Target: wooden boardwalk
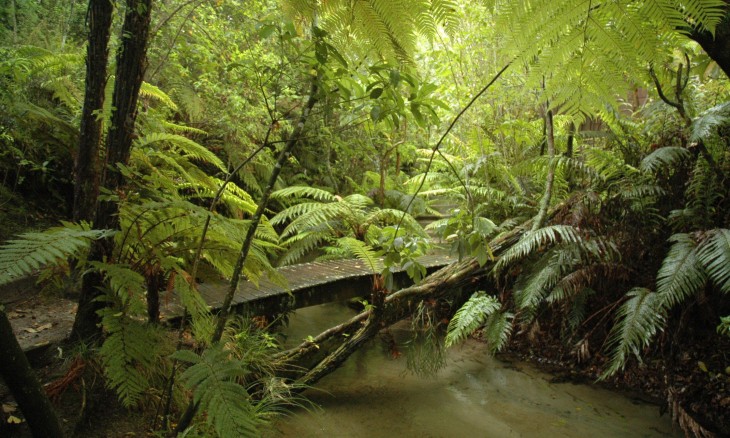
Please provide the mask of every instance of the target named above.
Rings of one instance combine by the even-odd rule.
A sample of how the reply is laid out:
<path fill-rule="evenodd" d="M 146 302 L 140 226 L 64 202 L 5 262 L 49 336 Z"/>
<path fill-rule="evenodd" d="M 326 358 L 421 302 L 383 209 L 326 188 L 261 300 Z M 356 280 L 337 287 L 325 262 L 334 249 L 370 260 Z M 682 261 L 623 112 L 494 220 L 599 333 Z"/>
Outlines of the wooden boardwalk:
<path fill-rule="evenodd" d="M 237 310 L 252 313 L 272 313 L 361 296 L 368 296 L 373 273 L 371 268 L 359 260 L 353 259 L 306 263 L 282 267 L 277 269 L 286 281 L 288 287 L 283 287 L 265 278 L 261 279 L 258 285 L 248 281 L 241 282 L 235 295 L 232 304 Z M 220 309 L 229 284 L 225 282 L 199 284 L 199 290 L 206 303 L 214 310 Z M 432 272 L 454 262 L 456 258 L 447 254 L 437 253 L 420 257 L 417 261 L 427 268 L 428 272 Z M 169 302 L 162 310 L 163 317 L 169 320 L 178 318 L 183 311 L 176 302 Z M 404 271 L 398 270 L 394 276 L 397 285 L 402 288 L 410 283 Z"/>

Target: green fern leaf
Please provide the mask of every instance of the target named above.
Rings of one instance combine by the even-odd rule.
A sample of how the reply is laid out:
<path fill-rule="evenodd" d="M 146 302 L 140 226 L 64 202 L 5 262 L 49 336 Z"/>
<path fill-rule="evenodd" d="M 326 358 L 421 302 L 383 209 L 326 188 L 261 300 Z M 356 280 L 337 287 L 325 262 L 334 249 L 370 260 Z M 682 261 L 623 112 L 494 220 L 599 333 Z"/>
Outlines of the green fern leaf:
<path fill-rule="evenodd" d="M 645 288 L 634 288 L 627 293 L 628 300 L 617 311 L 615 324 L 610 333 L 608 343 L 612 352 L 612 356 L 607 368 L 601 375 L 601 380 L 615 373 L 624 367 L 630 353 L 639 356 L 640 349 L 648 346 L 651 339 L 658 331 L 662 330 L 665 318 L 664 314 L 663 299 L 660 295 Z"/>
<path fill-rule="evenodd" d="M 698 259 L 697 245 L 689 234 L 680 233 L 674 235 L 669 239 L 673 243 L 657 274 L 657 291 L 664 301 L 666 306 L 672 307 L 682 302 L 689 296 L 694 294 L 704 286 L 707 280 L 707 276 Z"/>
<path fill-rule="evenodd" d="M 670 169 L 677 166 L 679 163 L 686 162 L 693 155 L 685 148 L 672 146 L 659 148 L 657 149 L 647 156 L 641 161 L 640 169 L 654 173 L 663 169 Z"/>
<path fill-rule="evenodd" d="M 447 347 L 457 344 L 465 339 L 486 322 L 489 317 L 499 311 L 501 305 L 497 299 L 480 291 L 473 294 L 469 299 L 455 314 L 449 323 L 447 331 L 446 342 Z"/>
<path fill-rule="evenodd" d="M 151 327 L 131 319 L 111 308 L 102 310 L 102 323 L 108 335 L 99 351 L 107 378 L 107 385 L 116 391 L 120 400 L 125 407 L 132 407 L 136 405 L 150 387 L 149 379 L 144 370 L 151 370 L 159 357 L 159 336 Z"/>
<path fill-rule="evenodd" d="M 30 274 L 45 266 L 52 266 L 59 263 L 65 263 L 67 259 L 75 256 L 89 247 L 91 241 L 112 236 L 116 232 L 109 230 L 91 230 L 87 223 L 75 224 L 63 222 L 64 226 L 51 228 L 43 232 L 34 232 L 21 234 L 18 238 L 7 241 L 0 248 L 0 285 L 4 285 L 14 280 Z"/>
<path fill-rule="evenodd" d="M 201 356 L 189 351 L 177 351 L 172 357 L 192 365 L 183 372 L 181 377 L 187 387 L 193 391 L 193 398 L 207 414 L 206 419 L 207 423 L 212 426 L 220 437 L 231 437 L 258 436 L 257 429 L 260 422 L 256 415 L 256 411 L 245 388 L 238 384 L 238 380 L 243 378 L 247 372 L 244 364 L 221 346 L 215 345 L 205 350 Z"/>
<path fill-rule="evenodd" d="M 372 247 L 361 241 L 350 237 L 344 237 L 337 240 L 336 245 L 347 255 L 354 255 L 359 260 L 369 266 L 372 272 L 375 273 L 380 272 L 383 268 L 383 263 L 379 253 L 373 250 Z"/>
<path fill-rule="evenodd" d="M 698 255 L 699 261 L 705 269 L 710 279 L 722 292 L 726 294 L 730 293 L 730 230 L 726 229 L 716 229 L 709 232 L 709 237 L 704 241 L 700 247 Z"/>
<path fill-rule="evenodd" d="M 484 338 L 489 344 L 490 352 L 495 353 L 501 350 L 506 346 L 512 331 L 512 321 L 514 317 L 513 313 L 502 311 L 496 311 L 488 316 L 484 326 Z"/>
<path fill-rule="evenodd" d="M 573 227 L 565 225 L 553 225 L 526 233 L 520 240 L 520 241 L 511 247 L 501 256 L 494 269 L 495 272 L 500 272 L 514 262 L 520 260 L 546 246 L 558 242 L 577 243 L 583 240 Z"/>
<path fill-rule="evenodd" d="M 203 146 L 192 140 L 180 135 L 163 133 L 148 134 L 136 141 L 135 145 L 138 147 L 143 147 L 160 142 L 169 144 L 174 149 L 187 157 L 212 164 L 222 171 L 226 172 L 226 166 L 216 155 Z"/>

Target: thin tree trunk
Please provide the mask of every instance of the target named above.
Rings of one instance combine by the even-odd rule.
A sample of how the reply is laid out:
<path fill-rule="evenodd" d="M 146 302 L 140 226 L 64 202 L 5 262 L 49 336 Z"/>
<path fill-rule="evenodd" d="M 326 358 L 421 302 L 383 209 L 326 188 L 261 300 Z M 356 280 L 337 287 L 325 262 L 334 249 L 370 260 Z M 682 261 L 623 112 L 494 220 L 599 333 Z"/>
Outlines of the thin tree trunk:
<path fill-rule="evenodd" d="M 534 231 L 542 227 L 545 223 L 552 195 L 555 172 L 556 167 L 554 135 L 553 124 L 553 117 L 552 110 L 547 109 L 545 120 L 546 134 L 546 139 L 549 161 L 547 179 L 544 194 L 541 200 L 538 213 L 533 224 L 532 229 Z"/>
<path fill-rule="evenodd" d="M 222 337 L 226 322 L 230 313 L 231 304 L 243 272 L 243 267 L 247 258 L 257 228 L 268 204 L 269 199 L 282 168 L 288 160 L 294 147 L 299 141 L 303 133 L 305 124 L 308 119 L 312 109 L 317 102 L 318 84 L 319 77 L 313 77 L 309 97 L 296 126 L 278 157 L 269 181 L 251 221 L 232 275 L 227 293 L 218 316 L 217 326 L 211 340 L 211 344 L 219 342 Z M 176 436 L 188 427 L 198 410 L 198 403 L 191 400 L 178 422 L 176 427 L 169 436 Z"/>
<path fill-rule="evenodd" d="M 136 119 L 138 97 L 146 66 L 146 52 L 151 13 L 151 0 L 128 0 L 122 32 L 123 38 L 117 57 L 116 79 L 113 98 L 114 111 L 107 137 L 107 151 L 102 181 L 105 188 L 116 195 L 125 181 L 117 165 L 128 163 Z M 72 340 L 90 340 L 101 335 L 100 318 L 97 312 L 104 306 L 97 298 L 102 294 L 103 278 L 97 271 L 84 275 L 78 308 L 71 335 Z M 95 226 L 102 229 L 114 229 L 118 227 L 118 206 L 115 200 L 100 202 L 97 212 Z M 114 241 L 110 238 L 94 241 L 88 260 L 113 262 Z"/>
<path fill-rule="evenodd" d="M 574 141 L 576 130 L 575 123 L 571 122 L 568 128 L 568 136 L 567 140 L 565 156 L 572 159 L 574 146 Z"/>
<path fill-rule="evenodd" d="M 10 324 L 2 305 L 0 305 L 0 351 L 2 351 L 2 359 L 0 359 L 0 375 L 11 392 L 27 421 L 34 437 L 62 437 L 63 433 L 57 416 L 44 390 L 38 380 L 14 335 Z"/>
<path fill-rule="evenodd" d="M 87 19 L 89 24 L 89 40 L 87 48 L 86 69 L 86 85 L 84 103 L 82 111 L 78 152 L 75 164 L 75 178 L 73 217 L 74 221 L 93 221 L 99 190 L 100 173 L 99 152 L 102 136 L 102 123 L 96 113 L 102 110 L 104 102 L 104 94 L 107 78 L 108 44 L 112 20 L 113 6 L 110 0 L 90 0 Z"/>

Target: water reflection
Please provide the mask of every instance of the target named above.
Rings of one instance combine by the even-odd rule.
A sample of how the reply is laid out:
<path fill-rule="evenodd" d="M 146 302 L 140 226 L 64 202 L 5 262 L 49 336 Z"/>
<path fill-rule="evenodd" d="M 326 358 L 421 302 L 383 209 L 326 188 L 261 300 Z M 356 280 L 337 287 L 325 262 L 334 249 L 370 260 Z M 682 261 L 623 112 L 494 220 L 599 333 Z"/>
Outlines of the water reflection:
<path fill-rule="evenodd" d="M 667 416 L 660 417 L 657 407 L 636 402 L 609 391 L 584 385 L 550 383 L 550 377 L 522 364 L 510 365 L 489 357 L 483 344 L 470 341 L 449 351 L 447 365 L 436 377 L 422 378 L 408 373 L 405 368 L 405 357 L 393 360 L 376 340 L 353 355 L 342 368 L 321 380 L 316 389 L 305 394 L 322 409 L 310 411 L 300 410 L 274 424 L 268 436 L 275 437 L 532 437 L 650 437 L 683 436 L 673 429 Z M 289 345 L 295 345 L 303 339 L 354 315 L 343 303 L 331 303 L 299 310 L 292 317 L 287 332 Z M 396 341 L 407 340 L 407 324 L 392 329 Z"/>

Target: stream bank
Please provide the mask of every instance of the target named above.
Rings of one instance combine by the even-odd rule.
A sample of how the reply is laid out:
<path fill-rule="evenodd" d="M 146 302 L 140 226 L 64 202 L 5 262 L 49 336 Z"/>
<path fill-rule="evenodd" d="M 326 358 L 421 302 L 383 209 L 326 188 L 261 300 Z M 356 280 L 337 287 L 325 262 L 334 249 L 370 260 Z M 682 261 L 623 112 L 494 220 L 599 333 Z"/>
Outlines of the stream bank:
<path fill-rule="evenodd" d="M 484 343 L 470 340 L 448 351 L 447 365 L 434 376 L 420 377 L 407 372 L 405 357 L 394 358 L 377 339 L 357 352 L 339 369 L 325 378 L 305 394 L 318 408 L 295 410 L 291 415 L 276 422 L 268 433 L 268 437 L 385 437 L 404 436 L 437 437 L 465 436 L 616 437 L 636 436 L 645 437 L 682 436 L 667 415 L 661 416 L 658 406 L 592 385 L 553 382 L 553 377 L 522 361 L 506 362 L 490 357 Z M 331 303 L 300 310 L 291 316 L 287 342 L 292 344 L 340 321 L 349 310 L 341 303 Z M 408 324 L 401 322 L 389 330 L 402 349 L 410 337 Z"/>

